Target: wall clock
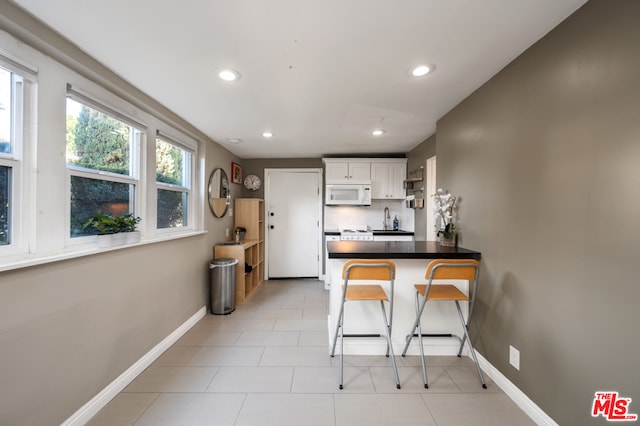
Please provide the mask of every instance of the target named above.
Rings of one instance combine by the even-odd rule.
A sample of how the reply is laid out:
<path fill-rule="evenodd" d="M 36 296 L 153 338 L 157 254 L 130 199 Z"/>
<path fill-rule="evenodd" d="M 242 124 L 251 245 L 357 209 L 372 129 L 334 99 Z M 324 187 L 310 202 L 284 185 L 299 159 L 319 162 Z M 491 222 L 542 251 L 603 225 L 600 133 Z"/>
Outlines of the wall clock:
<path fill-rule="evenodd" d="M 254 191 L 258 190 L 261 186 L 261 179 L 257 176 L 252 174 L 245 177 L 244 182 L 244 186 L 249 190 Z"/>

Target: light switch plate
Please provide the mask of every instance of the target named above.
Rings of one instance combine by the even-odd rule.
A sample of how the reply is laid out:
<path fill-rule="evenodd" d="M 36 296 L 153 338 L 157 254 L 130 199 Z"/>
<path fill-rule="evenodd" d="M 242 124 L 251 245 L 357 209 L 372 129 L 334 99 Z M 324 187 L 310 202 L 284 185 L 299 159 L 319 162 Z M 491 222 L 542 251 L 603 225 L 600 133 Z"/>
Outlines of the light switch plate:
<path fill-rule="evenodd" d="M 520 354 L 518 350 L 512 346 L 510 344 L 509 349 L 509 361 L 510 365 L 511 365 L 518 370 L 519 370 L 520 364 Z"/>

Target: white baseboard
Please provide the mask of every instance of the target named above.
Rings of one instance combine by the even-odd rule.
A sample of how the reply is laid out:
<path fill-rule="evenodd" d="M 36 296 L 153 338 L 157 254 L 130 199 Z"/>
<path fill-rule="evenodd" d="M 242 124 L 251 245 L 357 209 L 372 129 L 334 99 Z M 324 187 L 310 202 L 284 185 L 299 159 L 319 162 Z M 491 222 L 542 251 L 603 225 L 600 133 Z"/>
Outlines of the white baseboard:
<path fill-rule="evenodd" d="M 196 313 L 148 352 L 124 372 L 65 421 L 61 426 L 79 426 L 85 424 L 117 395 L 140 374 L 181 337 L 202 318 L 206 315 L 206 306 L 202 306 Z"/>
<path fill-rule="evenodd" d="M 511 382 L 498 370 L 492 365 L 481 355 L 476 351 L 477 358 L 481 368 L 492 380 L 495 384 L 499 386 L 505 393 L 508 396 L 538 425 L 558 426 L 558 424 L 541 409 L 525 394 Z"/>

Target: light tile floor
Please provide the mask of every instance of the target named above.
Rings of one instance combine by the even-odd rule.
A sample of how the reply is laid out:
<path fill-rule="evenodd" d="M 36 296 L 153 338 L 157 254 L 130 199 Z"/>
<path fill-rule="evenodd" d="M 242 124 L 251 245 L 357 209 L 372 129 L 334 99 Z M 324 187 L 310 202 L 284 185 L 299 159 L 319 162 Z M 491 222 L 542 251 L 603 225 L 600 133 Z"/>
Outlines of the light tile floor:
<path fill-rule="evenodd" d="M 338 357 L 332 359 L 328 354 L 327 317 L 329 296 L 322 282 L 314 280 L 273 280 L 264 282 L 248 300 L 229 315 L 220 316 L 208 314 L 118 395 L 89 422 L 91 426 L 146 425 L 261 425 L 337 425 L 529 425 L 534 424 L 488 377 L 488 390 L 481 389 L 473 364 L 469 358 L 445 357 L 427 357 L 430 389 L 423 388 L 419 357 L 396 357 L 402 389 L 396 389 L 389 361 L 385 356 L 345 356 L 345 390 L 338 390 Z"/>

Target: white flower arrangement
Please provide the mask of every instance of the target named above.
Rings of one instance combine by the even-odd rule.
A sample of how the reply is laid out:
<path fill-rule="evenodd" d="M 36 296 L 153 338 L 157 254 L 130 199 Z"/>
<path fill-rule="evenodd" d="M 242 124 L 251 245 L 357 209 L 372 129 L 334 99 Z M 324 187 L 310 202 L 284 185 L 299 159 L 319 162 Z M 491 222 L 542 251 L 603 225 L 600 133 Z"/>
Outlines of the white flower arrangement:
<path fill-rule="evenodd" d="M 436 226 L 438 229 L 437 235 L 442 235 L 446 238 L 451 238 L 455 237 L 458 231 L 453 221 L 453 210 L 456 205 L 457 198 L 448 192 L 440 188 L 438 188 L 435 194 L 431 195 L 434 201 L 434 207 L 433 211 L 436 219 Z"/>

